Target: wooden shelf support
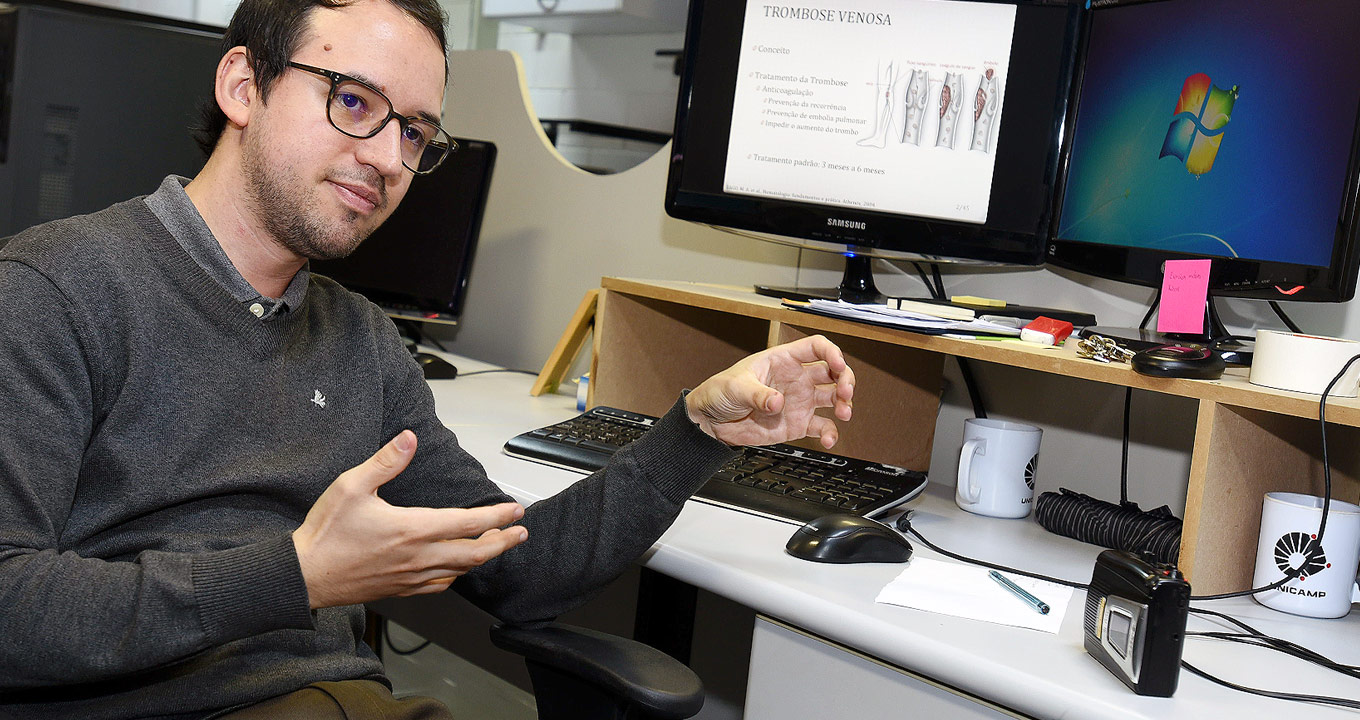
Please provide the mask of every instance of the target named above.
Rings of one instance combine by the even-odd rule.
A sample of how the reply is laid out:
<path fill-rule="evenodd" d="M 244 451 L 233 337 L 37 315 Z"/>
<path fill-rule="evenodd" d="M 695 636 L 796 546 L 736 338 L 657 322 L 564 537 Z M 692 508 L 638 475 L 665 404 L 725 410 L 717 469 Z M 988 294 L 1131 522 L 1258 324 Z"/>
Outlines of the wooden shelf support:
<path fill-rule="evenodd" d="M 587 336 L 593 328 L 596 313 L 599 289 L 592 289 L 587 291 L 569 323 L 539 374 L 530 392 L 531 396 L 538 396 L 556 391 L 570 369 L 585 342 Z"/>

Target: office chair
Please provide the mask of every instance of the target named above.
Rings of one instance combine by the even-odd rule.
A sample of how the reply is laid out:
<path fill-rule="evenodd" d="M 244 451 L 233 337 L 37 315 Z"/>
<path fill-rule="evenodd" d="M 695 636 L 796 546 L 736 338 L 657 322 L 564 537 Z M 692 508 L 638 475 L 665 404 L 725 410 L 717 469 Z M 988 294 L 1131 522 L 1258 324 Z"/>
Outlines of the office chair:
<path fill-rule="evenodd" d="M 702 683 L 690 668 L 661 651 L 631 639 L 561 623 L 550 623 L 528 627 L 497 624 L 491 628 L 491 641 L 498 647 L 524 657 L 536 698 L 539 720 L 671 720 L 693 717 L 701 708 L 705 699 Z"/>

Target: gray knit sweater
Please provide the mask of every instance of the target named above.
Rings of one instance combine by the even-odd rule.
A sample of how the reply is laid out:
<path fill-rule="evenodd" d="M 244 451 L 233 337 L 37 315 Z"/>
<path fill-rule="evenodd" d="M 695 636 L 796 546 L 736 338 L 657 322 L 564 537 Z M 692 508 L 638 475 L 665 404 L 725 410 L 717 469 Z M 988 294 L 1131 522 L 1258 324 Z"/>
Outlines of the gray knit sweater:
<path fill-rule="evenodd" d="M 364 617 L 359 606 L 311 611 L 290 536 L 317 497 L 339 473 L 361 462 L 405 427 L 416 431 L 420 447 L 410 467 L 380 493 L 399 505 L 472 506 L 508 500 L 436 417 L 430 390 L 389 322 L 376 307 L 321 276 L 311 277 L 302 306 L 269 322 L 258 321 L 206 274 L 139 198 L 95 214 L 51 223 L 18 235 L 0 250 L 0 718 L 198 717 L 287 692 L 319 680 L 381 678 L 382 666 L 360 640 Z M 502 619 L 527 620 L 551 617 L 583 601 L 640 555 L 671 522 L 690 493 L 731 454 L 688 422 L 679 403 L 654 429 L 602 471 L 527 510 L 530 541 L 454 582 L 454 588 Z"/>

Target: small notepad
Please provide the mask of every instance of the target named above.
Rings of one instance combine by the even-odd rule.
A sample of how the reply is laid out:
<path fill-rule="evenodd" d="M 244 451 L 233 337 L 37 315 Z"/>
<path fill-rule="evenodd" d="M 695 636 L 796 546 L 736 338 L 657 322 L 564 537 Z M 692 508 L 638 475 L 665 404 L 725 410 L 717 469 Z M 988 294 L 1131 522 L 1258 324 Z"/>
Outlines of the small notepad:
<path fill-rule="evenodd" d="M 984 567 L 914 557 L 905 570 L 879 593 L 876 602 L 890 604 L 943 614 L 1032 629 L 1057 634 L 1073 594 L 1073 588 L 1012 573 L 1006 574 L 1011 580 L 1050 606 L 1050 613 L 1042 614 L 992 580 Z"/>

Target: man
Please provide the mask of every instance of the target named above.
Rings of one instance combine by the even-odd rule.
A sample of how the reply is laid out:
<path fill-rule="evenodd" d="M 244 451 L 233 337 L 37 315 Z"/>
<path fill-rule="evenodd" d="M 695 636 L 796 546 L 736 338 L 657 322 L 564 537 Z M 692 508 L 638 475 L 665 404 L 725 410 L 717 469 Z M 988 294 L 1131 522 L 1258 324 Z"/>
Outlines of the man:
<path fill-rule="evenodd" d="M 811 414 L 819 406 L 848 421 L 854 378 L 837 347 L 816 337 L 756 354 L 699 385 L 609 467 L 526 511 L 499 491 L 435 416 L 432 395 L 390 324 L 372 304 L 307 271 L 307 259 L 344 256 L 388 216 L 418 172 L 438 160 L 445 71 L 442 14 L 430 0 L 245 0 L 228 30 L 214 85 L 218 117 L 208 163 L 190 183 L 171 177 L 152 195 L 26 231 L 0 249 L 0 609 L 0 717 L 324 717 L 311 705 L 380 707 L 416 718 L 439 710 L 391 700 L 377 660 L 361 642 L 363 601 L 456 589 L 495 615 L 516 622 L 552 617 L 584 601 L 653 543 L 697 486 L 732 454 L 728 444 L 759 444 L 812 435 L 829 448 L 838 438 L 834 421 Z"/>

